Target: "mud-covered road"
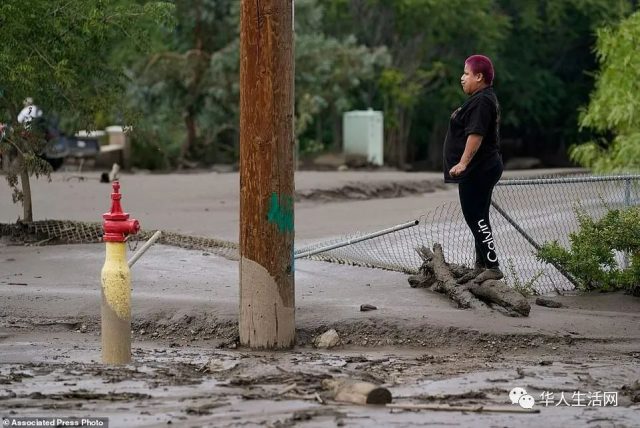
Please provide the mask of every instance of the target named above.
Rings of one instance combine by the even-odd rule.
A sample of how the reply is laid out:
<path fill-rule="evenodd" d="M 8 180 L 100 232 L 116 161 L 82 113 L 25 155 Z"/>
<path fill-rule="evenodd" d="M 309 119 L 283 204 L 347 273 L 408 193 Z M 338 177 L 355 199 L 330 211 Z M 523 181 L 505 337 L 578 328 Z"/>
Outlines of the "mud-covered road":
<path fill-rule="evenodd" d="M 316 427 L 491 426 L 640 427 L 640 300 L 619 293 L 554 297 L 565 305 L 557 310 L 533 305 L 530 318 L 512 318 L 493 311 L 458 311 L 445 296 L 408 286 L 406 274 L 305 260 L 296 265 L 296 320 L 298 348 L 281 352 L 258 352 L 237 348 L 238 262 L 200 251 L 163 246 L 154 247 L 133 268 L 133 364 L 113 368 L 100 363 L 99 309 L 100 303 L 99 273 L 105 254 L 101 244 L 15 247 L 5 240 L 0 243 L 0 416 L 109 417 L 111 427 L 164 426 L 213 427 Z M 302 242 L 356 230 L 372 230 L 411 219 L 444 202 L 455 200 L 456 191 L 437 185 L 437 174 L 368 173 L 308 173 L 297 180 L 296 232 Z M 124 209 L 142 221 L 142 226 L 237 241 L 237 174 L 186 174 L 173 176 L 123 175 Z M 535 398 L 537 413 L 525 414 L 477 412 L 412 411 L 338 404 L 321 387 L 322 380 L 331 377 L 363 380 L 388 387 L 397 403 L 512 407 L 508 392 L 519 386 Z M 97 221 L 108 208 L 109 187 L 90 178 L 82 182 L 57 173 L 52 183 L 34 182 L 35 217 Z M 336 348 L 321 351 L 310 345 L 315 337 L 335 327 L 343 343 Z M 20 212 L 7 204 L 8 195 L 0 193 L 0 222 L 14 222 Z M 360 304 L 376 305 L 376 311 L 359 312 Z M 350 187 L 354 182 L 369 183 L 358 190 Z"/>
<path fill-rule="evenodd" d="M 505 426 L 536 427 L 546 424 L 550 426 L 593 426 L 608 427 L 637 426 L 640 386 L 632 380 L 640 378 L 638 344 L 582 343 L 548 346 L 539 343 L 505 344 L 494 341 L 471 346 L 460 343 L 447 347 L 350 347 L 329 351 L 320 351 L 305 347 L 286 352 L 256 352 L 240 349 L 217 349 L 217 341 L 197 341 L 181 344 L 158 340 L 137 340 L 134 350 L 135 363 L 121 367 L 99 365 L 99 337 L 94 333 L 74 332 L 52 327 L 48 335 L 38 331 L 5 333 L 0 348 L 4 356 L 21 355 L 22 363 L 5 363 L 0 366 L 0 407 L 4 416 L 18 417 L 38 415 L 109 417 L 111 427 L 190 426 L 240 427 L 251 426 L 289 427 L 346 426 Z M 437 404 L 475 407 L 510 406 L 509 390 L 520 387 L 539 400 L 537 414 L 414 411 L 392 410 L 374 406 L 367 407 L 336 403 L 321 386 L 322 379 L 344 377 L 371 382 L 389 387 L 397 404 Z M 617 392 L 616 405 L 588 405 L 587 395 L 598 391 Z M 554 393 L 554 404 L 544 405 L 540 395 Z M 575 392 L 584 393 L 585 400 L 576 402 Z M 562 393 L 568 402 L 558 404 Z"/>

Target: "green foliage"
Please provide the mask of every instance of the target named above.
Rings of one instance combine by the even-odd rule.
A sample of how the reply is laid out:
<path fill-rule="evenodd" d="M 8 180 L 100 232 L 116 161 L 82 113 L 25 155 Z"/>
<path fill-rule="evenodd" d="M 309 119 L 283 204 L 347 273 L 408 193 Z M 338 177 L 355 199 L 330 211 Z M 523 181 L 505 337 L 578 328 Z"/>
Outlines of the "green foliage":
<path fill-rule="evenodd" d="M 583 166 L 589 168 L 598 173 L 617 172 L 625 172 L 640 171 L 640 132 L 631 132 L 633 133 L 617 135 L 609 142 L 605 140 L 600 140 L 600 143 L 592 141 L 581 145 L 572 146 L 570 150 L 570 155 L 573 160 Z"/>
<path fill-rule="evenodd" d="M 9 157 L 14 154 L 15 158 L 9 165 L 9 169 L 5 172 L 7 182 L 12 191 L 12 197 L 13 203 L 22 203 L 24 206 L 25 200 L 31 197 L 29 193 L 23 191 L 24 184 L 19 180 L 28 180 L 28 177 L 33 176 L 37 177 L 44 176 L 50 180 L 50 175 L 52 168 L 50 164 L 37 155 L 44 150 L 46 141 L 44 137 L 44 129 L 38 125 L 43 125 L 38 119 L 34 119 L 28 128 L 20 124 L 16 124 L 16 128 L 6 130 L 4 136 L 0 141 L 0 155 Z M 23 220 L 31 221 L 32 213 L 29 209 L 25 209 Z"/>
<path fill-rule="evenodd" d="M 156 22 L 170 20 L 172 5 L 163 1 L 147 1 L 136 3 L 124 0 L 70 0 L 66 1 L 32 0 L 27 3 L 17 0 L 3 0 L 0 6 L 0 24 L 3 36 L 0 45 L 0 122 L 9 124 L 9 131 L 0 143 L 0 153 L 15 159 L 6 177 L 14 192 L 14 199 L 26 202 L 24 220 L 30 221 L 33 215 L 29 210 L 31 195 L 27 193 L 29 175 L 49 174 L 49 165 L 37 157 L 45 143 L 43 130 L 33 128 L 26 132 L 16 121 L 24 98 L 31 97 L 47 116 L 59 118 L 72 131 L 80 128 L 92 128 L 96 117 L 105 112 L 124 111 L 123 96 L 127 82 L 122 61 L 129 56 L 145 50 L 149 36 Z M 21 188 L 17 187 L 19 175 Z"/>
<path fill-rule="evenodd" d="M 198 161 L 207 164 L 235 160 L 237 149 L 239 89 L 238 83 L 239 65 L 239 2 L 231 0 L 176 0 L 175 25 L 167 28 L 164 35 L 155 52 L 139 61 L 133 68 L 134 79 L 129 89 L 131 107 L 136 110 L 141 119 L 138 127 L 132 137 L 136 166 L 173 168 L 186 166 Z"/>
<path fill-rule="evenodd" d="M 133 140 L 137 166 L 155 166 L 176 167 L 217 162 L 235 162 L 238 156 L 239 122 L 239 3 L 234 0 L 200 0 L 196 2 L 178 0 L 176 11 L 177 26 L 167 35 L 165 50 L 159 51 L 144 60 L 135 70 L 136 78 L 130 89 L 131 101 L 143 118 Z M 322 33 L 323 9 L 317 0 L 297 0 L 295 4 L 295 85 L 295 135 L 301 154 L 316 153 L 324 148 L 325 139 L 323 131 L 324 127 L 341 121 L 341 113 L 355 105 L 355 93 L 364 83 L 375 79 L 377 70 L 389 63 L 385 48 L 370 49 L 357 43 L 354 37 L 335 38 Z"/>
<path fill-rule="evenodd" d="M 562 266 L 579 281 L 583 290 L 598 290 L 607 291 L 619 289 L 624 289 L 634 292 L 639 291 L 640 283 L 640 207 L 633 207 L 626 209 L 616 209 L 608 211 L 606 215 L 598 220 L 594 220 L 582 210 L 576 210 L 576 214 L 580 227 L 579 231 L 570 234 L 570 249 L 565 249 L 556 241 L 544 245 L 538 253 L 538 259 Z M 625 268 L 618 266 L 615 257 L 615 252 L 622 252 L 629 255 L 629 265 Z"/>
<path fill-rule="evenodd" d="M 618 20 L 629 10 L 629 1 L 591 0 L 557 0 L 538 2 L 526 0 L 505 0 L 498 3 L 509 18 L 510 28 L 508 41 L 500 48 L 497 73 L 504 114 L 503 121 L 505 125 L 520 128 L 520 133 L 535 134 L 552 124 L 564 128 L 558 130 L 561 137 L 563 133 L 575 133 L 578 107 L 586 101 L 585 95 L 592 86 L 592 77 L 585 72 L 591 70 L 595 64 L 590 48 L 594 42 L 593 33 L 596 27 Z"/>
<path fill-rule="evenodd" d="M 359 43 L 353 35 L 349 34 L 328 35 L 323 28 L 327 23 L 324 5 L 317 0 L 297 0 L 295 4 L 295 79 L 296 137 L 301 155 L 317 153 L 327 146 L 332 147 L 341 140 L 340 129 L 343 113 L 361 103 L 359 95 L 365 92 L 367 83 L 375 81 L 381 70 L 390 64 L 390 58 L 386 47 L 368 47 Z M 326 135 L 323 128 L 329 128 L 330 132 Z"/>
<path fill-rule="evenodd" d="M 353 36 L 342 39 L 326 36 L 319 32 L 297 33 L 295 50 L 296 72 L 295 78 L 296 90 L 296 127 L 297 135 L 303 142 L 307 129 L 304 125 L 309 126 L 321 117 L 328 124 L 341 123 L 342 113 L 352 108 L 357 101 L 353 94 L 359 90 L 365 82 L 373 80 L 381 68 L 388 64 L 389 58 L 385 48 L 371 49 L 357 43 Z M 314 142 L 322 142 L 322 136 L 312 132 Z M 310 114 L 314 120 L 305 122 L 304 117 Z M 320 8 L 316 7 L 309 12 L 317 15 Z M 333 135 L 333 140 L 339 140 L 340 135 Z M 316 2 L 307 0 L 307 4 Z M 302 5 L 306 2 L 295 2 Z M 296 16 L 301 14 L 296 11 Z"/>
<path fill-rule="evenodd" d="M 492 56 L 497 72 L 495 85 L 502 107 L 504 148 L 516 140 L 522 142 L 521 155 L 555 154 L 564 157 L 566 143 L 592 137 L 591 131 L 616 137 L 580 146 L 571 152 L 572 159 L 597 170 L 638 169 L 637 78 L 628 78 L 639 68 L 637 50 L 638 12 L 618 26 L 614 24 L 630 14 L 634 1 L 628 0 L 378 0 L 299 0 L 295 1 L 296 109 L 295 138 L 301 154 L 340 147 L 342 114 L 347 109 L 379 108 L 385 115 L 385 158 L 397 165 L 428 158 L 432 167 L 440 167 L 442 142 L 451 111 L 465 99 L 458 83 L 465 57 L 477 52 Z M 16 0 L 3 0 L 0 9 L 3 42 L 0 46 L 0 123 L 14 120 L 23 98 L 32 96 L 45 113 L 55 113 L 69 131 L 120 123 L 131 126 L 135 165 L 146 168 L 170 168 L 236 161 L 239 153 L 239 2 L 235 0 L 35 0 L 25 4 Z M 578 135 L 578 107 L 586 103 L 594 82 L 596 28 L 604 26 L 598 33 L 597 55 L 601 66 L 596 90 L 581 122 L 585 133 Z M 12 150 L 6 143 L 0 150 Z"/>
<path fill-rule="evenodd" d="M 543 270 L 540 270 L 529 279 L 525 281 L 521 278 L 516 269 L 513 259 L 509 258 L 507 262 L 507 274 L 505 279 L 507 283 L 523 296 L 526 297 L 534 296 L 539 294 L 534 285 L 543 274 Z"/>
<path fill-rule="evenodd" d="M 354 34 L 358 41 L 370 47 L 386 46 L 391 56 L 391 63 L 380 75 L 374 85 L 364 86 L 368 91 L 365 98 L 369 105 L 383 110 L 385 115 L 385 157 L 393 164 L 401 166 L 406 162 L 409 149 L 410 141 L 416 146 L 429 144 L 442 145 L 442 140 L 436 136 L 436 141 L 427 141 L 431 129 L 448 120 L 451 111 L 464 97 L 460 90 L 459 77 L 462 73 L 464 59 L 476 50 L 492 55 L 504 40 L 509 20 L 496 8 L 494 0 L 459 0 L 447 2 L 432 0 L 332 0 L 327 7 L 329 19 L 327 25 L 327 31 L 333 34 Z M 435 156 L 437 164 L 441 164 L 441 156 Z M 416 133 L 411 134 L 416 121 Z"/>
<path fill-rule="evenodd" d="M 466 98 L 460 89 L 459 81 L 465 57 L 475 53 L 483 53 L 493 58 L 496 71 L 495 87 L 502 105 L 503 139 L 507 142 L 521 142 L 520 154 L 538 156 L 545 152 L 564 159 L 568 142 L 577 140 L 578 107 L 587 101 L 587 95 L 593 84 L 593 79 L 587 72 L 596 68 L 591 46 L 594 42 L 594 30 L 599 26 L 616 21 L 629 13 L 631 1 L 627 0 L 549 0 L 534 2 L 527 0 L 438 1 L 430 0 L 330 0 L 327 6 L 328 21 L 326 31 L 332 34 L 354 34 L 358 41 L 368 46 L 386 46 L 392 58 L 391 65 L 383 72 L 375 85 L 363 85 L 370 92 L 365 96 L 370 105 L 384 111 L 388 159 L 400 165 L 405 161 L 428 157 L 432 167 L 441 167 L 441 148 L 450 113 Z"/>
<path fill-rule="evenodd" d="M 307 93 L 297 97 L 295 128 L 294 131 L 296 140 L 296 144 L 299 148 L 299 155 L 303 157 L 320 152 L 323 148 L 322 142 L 315 139 L 302 139 L 300 138 L 307 130 L 323 107 L 326 107 L 326 102 L 321 96 L 313 96 Z"/>
<path fill-rule="evenodd" d="M 16 0 L 3 0 L 0 10 L 0 24 L 3 30 L 3 41 L 0 45 L 0 86 L 2 93 L 0 108 L 5 121 L 14 121 L 23 99 L 31 96 L 44 111 L 75 117 L 83 125 L 91 123 L 94 114 L 119 102 L 126 80 L 121 63 L 110 61 L 113 52 L 126 43 L 130 45 L 131 50 L 141 51 L 145 50 L 145 35 L 149 27 L 157 20 L 167 20 L 171 10 L 169 3 L 158 1 L 137 4 L 122 0 L 71 0 L 66 2 L 37 0 L 26 3 Z"/>
<path fill-rule="evenodd" d="M 581 126 L 601 132 L 610 132 L 615 136 L 610 142 L 604 139 L 571 148 L 571 157 L 579 163 L 598 172 L 619 171 L 640 171 L 640 100 L 638 96 L 640 92 L 640 53 L 637 48 L 640 37 L 640 11 L 635 13 L 617 25 L 605 27 L 599 30 L 596 51 L 600 66 L 595 89 L 588 106 L 581 116 Z"/>
<path fill-rule="evenodd" d="M 338 148 L 341 137 L 341 113 L 347 109 L 377 108 L 384 111 L 386 158 L 397 165 L 429 156 L 432 167 L 440 167 L 442 142 L 450 112 L 464 100 L 459 83 L 463 60 L 472 53 L 483 53 L 493 57 L 497 72 L 496 87 L 503 110 L 503 140 L 522 141 L 520 154 L 537 156 L 548 152 L 548 160 L 564 159 L 568 143 L 586 138 L 578 133 L 578 107 L 586 103 L 593 84 L 595 28 L 614 23 L 631 13 L 631 0 L 454 0 L 299 0 L 295 2 L 296 60 L 296 139 L 300 152 L 314 152 L 324 147 Z M 237 156 L 238 125 L 237 46 L 239 12 L 236 0 L 176 0 L 176 27 L 167 31 L 155 60 L 146 58 L 143 67 L 136 69 L 136 83 L 131 87 L 133 104 L 143 112 L 145 128 L 166 131 L 139 133 L 148 137 L 134 141 L 134 146 L 162 148 L 148 153 L 155 159 L 160 152 L 169 167 L 179 164 L 181 155 L 193 162 L 205 163 L 235 161 Z M 192 56 L 196 49 L 212 55 L 210 64 L 205 56 Z M 188 134 L 185 116 L 190 117 L 192 133 Z M 218 71 L 212 75 L 213 57 Z M 184 56 L 192 51 L 191 61 Z"/>

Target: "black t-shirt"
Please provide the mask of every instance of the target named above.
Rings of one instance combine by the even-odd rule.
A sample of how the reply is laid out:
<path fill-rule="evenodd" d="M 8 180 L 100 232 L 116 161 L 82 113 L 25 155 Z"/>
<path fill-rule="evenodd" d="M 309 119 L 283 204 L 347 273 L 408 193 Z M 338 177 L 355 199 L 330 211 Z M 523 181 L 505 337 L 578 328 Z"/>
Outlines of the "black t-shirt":
<path fill-rule="evenodd" d="M 496 161 L 500 160 L 499 149 L 499 133 L 500 111 L 498 100 L 492 87 L 487 87 L 470 96 L 464 104 L 452 113 L 450 120 L 447 135 L 445 139 L 443 155 L 445 183 L 456 183 L 464 181 L 466 177 L 475 172 L 490 168 Z M 459 162 L 464 152 L 468 135 L 477 134 L 483 136 L 481 145 L 463 174 L 455 177 L 450 177 L 449 170 Z"/>

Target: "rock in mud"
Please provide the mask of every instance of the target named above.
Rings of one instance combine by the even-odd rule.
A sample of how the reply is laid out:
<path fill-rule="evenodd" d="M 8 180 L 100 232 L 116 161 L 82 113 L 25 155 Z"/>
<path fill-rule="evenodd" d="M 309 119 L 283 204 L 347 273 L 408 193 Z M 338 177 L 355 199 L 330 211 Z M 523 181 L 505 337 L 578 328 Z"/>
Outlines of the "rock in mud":
<path fill-rule="evenodd" d="M 238 362 L 233 360 L 224 360 L 216 358 L 209 359 L 207 366 L 208 372 L 211 373 L 220 372 L 230 370 L 234 368 L 238 365 Z"/>
<path fill-rule="evenodd" d="M 360 311 L 364 312 L 367 311 L 377 310 L 377 307 L 373 305 L 369 304 L 362 304 L 360 307 Z"/>
<path fill-rule="evenodd" d="M 331 329 L 319 336 L 314 340 L 314 345 L 318 348 L 329 349 L 334 347 L 340 344 L 340 338 L 338 334 L 335 329 Z"/>
<path fill-rule="evenodd" d="M 553 300 L 549 298 L 542 297 L 538 297 L 535 302 L 537 305 L 552 308 L 559 308 L 563 307 L 563 303 Z"/>

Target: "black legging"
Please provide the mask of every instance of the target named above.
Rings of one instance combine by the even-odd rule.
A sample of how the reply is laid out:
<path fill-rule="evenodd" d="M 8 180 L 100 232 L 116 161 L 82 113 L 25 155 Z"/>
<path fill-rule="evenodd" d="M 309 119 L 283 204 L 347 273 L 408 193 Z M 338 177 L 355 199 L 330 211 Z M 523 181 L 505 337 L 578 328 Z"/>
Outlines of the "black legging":
<path fill-rule="evenodd" d="M 466 222 L 472 233 L 475 241 L 476 261 L 486 268 L 494 268 L 499 266 L 493 235 L 489 219 L 489 212 L 493 188 L 500 178 L 503 171 L 502 161 L 497 160 L 495 165 L 484 171 L 480 172 L 475 172 L 471 175 L 466 177 L 464 181 L 459 184 L 459 194 L 462 211 Z"/>

